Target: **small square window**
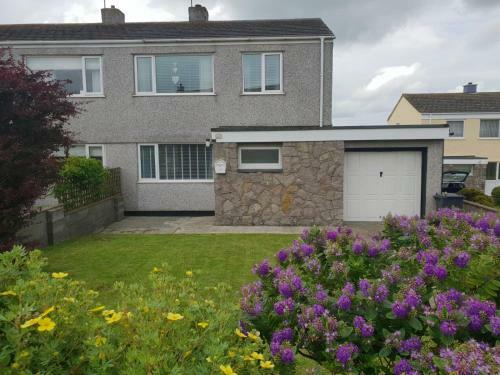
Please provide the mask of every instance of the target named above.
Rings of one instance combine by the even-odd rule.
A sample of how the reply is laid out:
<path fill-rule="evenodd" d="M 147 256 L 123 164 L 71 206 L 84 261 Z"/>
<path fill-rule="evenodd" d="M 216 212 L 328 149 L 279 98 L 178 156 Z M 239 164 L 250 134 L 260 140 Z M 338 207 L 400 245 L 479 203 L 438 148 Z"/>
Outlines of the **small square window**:
<path fill-rule="evenodd" d="M 277 170 L 282 169 L 281 152 L 281 148 L 278 146 L 243 146 L 239 148 L 239 169 L 256 170 Z"/>
<path fill-rule="evenodd" d="M 462 138 L 464 135 L 464 121 L 448 121 L 450 138 L 451 137 L 456 138 Z"/>

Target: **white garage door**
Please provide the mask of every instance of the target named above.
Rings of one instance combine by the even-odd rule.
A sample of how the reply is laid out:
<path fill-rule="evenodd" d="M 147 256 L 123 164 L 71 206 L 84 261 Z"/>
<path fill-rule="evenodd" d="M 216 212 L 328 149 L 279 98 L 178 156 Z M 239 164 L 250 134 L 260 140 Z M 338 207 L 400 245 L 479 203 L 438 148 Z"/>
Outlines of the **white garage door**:
<path fill-rule="evenodd" d="M 420 151 L 402 151 L 384 152 L 346 152 L 344 170 L 344 221 L 379 221 L 389 213 L 404 215 L 420 215 L 421 190 L 421 169 L 422 161 Z"/>

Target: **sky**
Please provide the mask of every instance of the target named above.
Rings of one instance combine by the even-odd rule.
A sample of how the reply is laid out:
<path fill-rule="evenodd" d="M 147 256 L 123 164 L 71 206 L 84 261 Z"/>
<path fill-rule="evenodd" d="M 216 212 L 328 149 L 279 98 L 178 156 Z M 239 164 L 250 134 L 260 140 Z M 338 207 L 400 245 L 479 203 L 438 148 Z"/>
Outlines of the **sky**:
<path fill-rule="evenodd" d="M 478 91 L 500 91 L 500 0 L 271 0 L 199 0 L 194 3 L 200 3 L 208 8 L 211 20 L 321 17 L 335 34 L 333 77 L 333 120 L 335 125 L 352 125 L 385 124 L 389 114 L 403 92 L 461 92 L 463 84 L 471 81 L 478 84 Z M 0 0 L 0 23 L 100 22 L 100 10 L 104 0 Z M 107 0 L 107 6 L 114 5 L 125 13 L 127 21 L 178 21 L 187 20 L 187 9 L 191 0 Z"/>

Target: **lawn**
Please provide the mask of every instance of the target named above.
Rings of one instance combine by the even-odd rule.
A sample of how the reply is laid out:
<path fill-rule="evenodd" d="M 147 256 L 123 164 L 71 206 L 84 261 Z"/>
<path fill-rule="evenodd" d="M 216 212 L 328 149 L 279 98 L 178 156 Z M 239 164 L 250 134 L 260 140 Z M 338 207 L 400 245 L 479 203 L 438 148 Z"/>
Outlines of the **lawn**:
<path fill-rule="evenodd" d="M 253 279 L 251 268 L 254 264 L 264 258 L 272 258 L 278 250 L 289 245 L 296 235 L 255 234 L 217 234 L 195 235 L 94 235 L 67 242 L 45 249 L 44 254 L 48 259 L 47 271 L 53 272 L 60 271 L 69 272 L 72 278 L 86 281 L 90 287 L 100 292 L 103 304 L 114 299 L 111 286 L 116 281 L 123 281 L 129 283 L 140 283 L 145 280 L 153 267 L 159 267 L 164 263 L 168 264 L 172 273 L 177 276 L 183 276 L 187 270 L 192 270 L 202 285 L 214 285 L 220 282 L 225 282 L 236 288 Z"/>

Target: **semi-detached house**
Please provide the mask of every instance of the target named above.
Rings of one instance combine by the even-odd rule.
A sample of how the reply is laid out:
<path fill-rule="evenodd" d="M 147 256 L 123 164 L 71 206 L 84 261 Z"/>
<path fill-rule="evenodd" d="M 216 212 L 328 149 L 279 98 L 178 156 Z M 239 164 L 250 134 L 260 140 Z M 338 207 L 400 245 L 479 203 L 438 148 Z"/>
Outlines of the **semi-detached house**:
<path fill-rule="evenodd" d="M 128 23 L 123 13 L 114 7 L 102 9 L 102 23 L 66 24 L 0 25 L 0 46 L 9 48 L 33 70 L 50 70 L 56 79 L 71 79 L 66 88 L 85 110 L 69 124 L 78 142 L 69 153 L 101 159 L 106 167 L 120 167 L 126 211 L 215 211 L 218 223 L 235 224 L 306 225 L 316 223 L 337 223 L 343 220 L 378 220 L 388 212 L 422 214 L 434 208 L 432 195 L 440 190 L 442 146 L 448 131 L 444 126 L 343 128 L 332 126 L 332 64 L 334 35 L 321 19 L 229 21 L 209 21 L 206 8 L 198 5 L 189 8 L 189 21 Z"/>

